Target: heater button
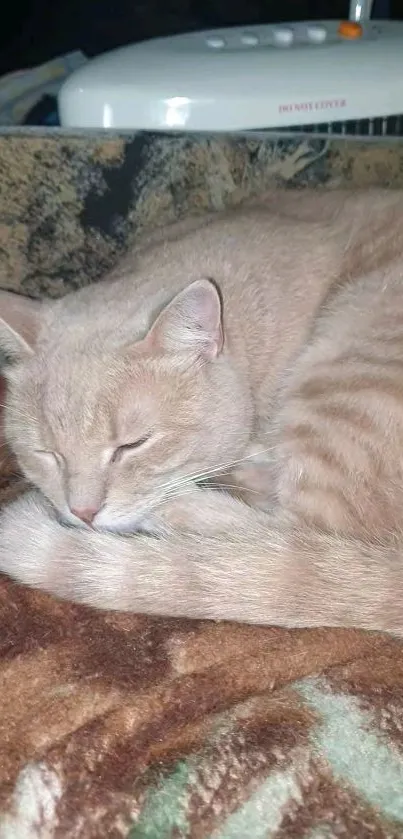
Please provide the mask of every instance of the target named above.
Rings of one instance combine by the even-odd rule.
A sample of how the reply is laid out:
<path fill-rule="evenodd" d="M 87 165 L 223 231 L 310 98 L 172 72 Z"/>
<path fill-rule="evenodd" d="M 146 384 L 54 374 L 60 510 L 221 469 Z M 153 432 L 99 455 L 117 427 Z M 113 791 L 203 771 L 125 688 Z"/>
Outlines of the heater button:
<path fill-rule="evenodd" d="M 252 33 L 250 33 L 246 32 L 242 34 L 241 39 L 242 44 L 246 46 L 254 46 L 258 45 L 259 41 L 258 37 Z"/>
<path fill-rule="evenodd" d="M 293 40 L 294 36 L 293 30 L 288 27 L 283 27 L 274 30 L 274 39 L 277 44 L 286 46 L 291 44 Z"/>
<path fill-rule="evenodd" d="M 211 36 L 207 38 L 207 45 L 212 48 L 219 49 L 223 48 L 225 45 L 225 41 L 222 37 L 218 36 Z"/>
<path fill-rule="evenodd" d="M 315 43 L 323 43 L 326 39 L 327 35 L 327 31 L 325 27 L 320 25 L 312 25 L 307 27 L 307 35 L 309 40 Z"/>
<path fill-rule="evenodd" d="M 344 38 L 349 39 L 356 39 L 361 37 L 363 33 L 362 25 L 357 22 L 347 20 L 341 22 L 338 28 L 338 34 Z"/>

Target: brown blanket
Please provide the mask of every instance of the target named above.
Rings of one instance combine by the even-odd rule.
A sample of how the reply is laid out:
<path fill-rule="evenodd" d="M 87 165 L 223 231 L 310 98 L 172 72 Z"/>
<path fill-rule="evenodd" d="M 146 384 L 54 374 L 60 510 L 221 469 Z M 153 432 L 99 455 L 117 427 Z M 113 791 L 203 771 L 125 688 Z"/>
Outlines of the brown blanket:
<path fill-rule="evenodd" d="M 94 611 L 58 601 L 0 579 L 0 839 L 118 839 L 268 839 L 348 837 L 403 837 L 403 645 L 380 635 L 348 631 L 293 631 L 155 619 Z M 22 489 L 13 464 L 3 456 L 0 496 L 3 503 Z"/>

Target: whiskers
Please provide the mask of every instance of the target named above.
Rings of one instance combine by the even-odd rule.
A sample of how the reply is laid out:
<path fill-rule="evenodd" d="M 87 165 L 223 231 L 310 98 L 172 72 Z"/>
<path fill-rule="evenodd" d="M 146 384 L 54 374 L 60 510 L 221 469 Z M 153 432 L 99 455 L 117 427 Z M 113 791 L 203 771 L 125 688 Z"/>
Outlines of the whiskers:
<path fill-rule="evenodd" d="M 160 506 L 174 499 L 200 489 L 196 484 L 206 483 L 213 478 L 224 478 L 235 467 L 245 462 L 250 461 L 262 455 L 274 450 L 276 446 L 271 446 L 238 459 L 220 463 L 208 469 L 202 471 L 190 473 L 179 478 L 162 484 L 155 490 L 154 499 L 156 506 Z M 250 489 L 249 487 L 238 484 L 223 483 L 218 481 L 214 483 L 214 488 L 219 489 L 229 489 L 248 492 L 260 495 L 259 491 Z"/>
<path fill-rule="evenodd" d="M 178 498 L 186 496 L 200 491 L 200 487 L 193 482 L 189 482 L 187 486 L 177 490 L 173 490 L 163 496 L 157 504 L 158 508 Z M 262 494 L 259 491 L 251 489 L 249 487 L 238 484 L 214 484 L 214 489 L 221 490 L 233 489 L 233 490 L 249 492 L 258 495 Z"/>
<path fill-rule="evenodd" d="M 13 406 L 7 405 L 4 403 L 0 403 L 0 410 L 5 409 L 13 416 L 19 419 L 23 419 L 29 422 L 33 423 L 37 421 L 37 418 Z"/>

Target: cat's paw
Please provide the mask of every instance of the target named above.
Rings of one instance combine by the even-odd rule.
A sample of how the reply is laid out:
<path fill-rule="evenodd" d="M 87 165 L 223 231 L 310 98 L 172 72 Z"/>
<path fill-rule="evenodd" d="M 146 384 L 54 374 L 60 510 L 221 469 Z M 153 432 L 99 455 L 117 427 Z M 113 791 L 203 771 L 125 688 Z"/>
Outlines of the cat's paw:
<path fill-rule="evenodd" d="M 253 462 L 246 462 L 235 469 L 228 476 L 221 478 L 221 477 L 212 482 L 213 487 L 222 488 L 228 491 L 237 499 L 242 501 L 249 506 L 262 511 L 268 512 L 272 509 L 275 502 L 274 484 L 271 464 Z"/>
<path fill-rule="evenodd" d="M 266 512 L 272 511 L 276 501 L 276 486 L 275 467 L 273 463 L 272 448 L 266 449 L 263 443 L 255 441 L 250 443 L 245 455 L 229 472 L 215 477 L 211 480 L 210 485 L 222 489 L 251 507 Z"/>

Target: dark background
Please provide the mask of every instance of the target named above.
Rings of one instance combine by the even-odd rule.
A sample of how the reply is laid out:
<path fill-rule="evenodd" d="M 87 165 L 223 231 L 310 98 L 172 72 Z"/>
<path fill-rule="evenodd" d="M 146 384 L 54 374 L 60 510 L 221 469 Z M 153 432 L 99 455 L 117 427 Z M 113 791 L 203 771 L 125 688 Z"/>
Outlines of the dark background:
<path fill-rule="evenodd" d="M 348 2 L 317 0 L 228 0 L 19 0 L 8 2 L 3 1 L 0 34 L 0 74 L 36 65 L 73 49 L 81 49 L 88 55 L 94 55 L 117 46 L 155 36 L 218 26 L 307 19 L 347 17 Z M 391 18 L 403 17 L 403 0 L 376 0 L 374 16 L 384 17 L 385 2 Z"/>

